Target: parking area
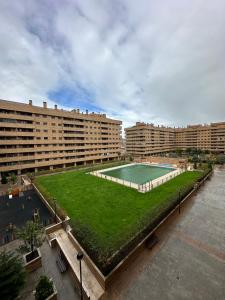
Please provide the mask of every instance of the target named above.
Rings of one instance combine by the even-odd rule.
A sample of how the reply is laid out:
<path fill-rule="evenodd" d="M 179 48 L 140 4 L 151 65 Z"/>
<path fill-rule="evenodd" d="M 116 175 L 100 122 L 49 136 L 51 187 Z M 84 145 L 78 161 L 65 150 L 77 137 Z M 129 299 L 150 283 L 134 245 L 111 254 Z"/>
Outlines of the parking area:
<path fill-rule="evenodd" d="M 225 170 L 216 170 L 210 180 L 205 183 L 194 197 L 187 202 L 181 209 L 181 214 L 175 213 L 169 221 L 163 225 L 158 232 L 160 241 L 151 252 L 146 248 L 127 269 L 125 272 L 118 277 L 108 294 L 108 299 L 121 299 L 125 300 L 144 299 L 176 300 L 185 299 L 193 299 L 216 300 L 225 299 L 225 200 Z"/>

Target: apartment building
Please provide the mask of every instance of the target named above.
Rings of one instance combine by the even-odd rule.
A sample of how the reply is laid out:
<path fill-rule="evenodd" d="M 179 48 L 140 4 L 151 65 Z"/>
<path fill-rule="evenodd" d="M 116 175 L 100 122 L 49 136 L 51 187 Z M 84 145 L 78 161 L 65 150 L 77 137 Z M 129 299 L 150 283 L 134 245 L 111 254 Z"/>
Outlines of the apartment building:
<path fill-rule="evenodd" d="M 159 153 L 172 151 L 174 148 L 175 140 L 174 129 L 172 128 L 161 126 L 154 126 L 153 124 L 149 124 L 137 122 L 135 126 L 125 129 L 126 139 L 126 147 L 127 153 L 136 156 L 147 156 Z"/>
<path fill-rule="evenodd" d="M 137 122 L 136 125 L 125 129 L 126 137 L 126 149 L 128 154 L 136 156 L 146 156 L 173 151 L 176 149 L 182 149 L 193 148 L 210 151 L 216 153 L 225 153 L 225 122 L 214 123 L 203 125 L 189 125 L 184 128 L 175 128 L 160 126 L 154 126 L 153 124 L 149 124 Z"/>
<path fill-rule="evenodd" d="M 82 113 L 77 109 L 69 111 L 58 109 L 56 104 L 54 108 L 47 108 L 47 103 L 43 101 L 43 107 L 34 106 L 31 100 L 26 104 L 2 100 L 0 100 L 0 173 L 9 172 L 23 173 L 28 172 L 34 172 L 94 163 L 112 160 L 116 160 L 120 157 L 121 149 L 121 121 L 111 119 L 107 118 L 105 114 L 90 113 L 87 111 Z"/>

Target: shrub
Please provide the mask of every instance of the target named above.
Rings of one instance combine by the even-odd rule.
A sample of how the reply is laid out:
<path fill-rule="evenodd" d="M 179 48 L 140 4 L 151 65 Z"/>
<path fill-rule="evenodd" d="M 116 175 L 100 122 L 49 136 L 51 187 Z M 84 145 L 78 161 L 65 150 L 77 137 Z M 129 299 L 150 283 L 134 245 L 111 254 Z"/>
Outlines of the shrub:
<path fill-rule="evenodd" d="M 221 154 L 216 157 L 216 162 L 217 164 L 221 164 L 221 165 L 225 163 L 225 155 L 223 154 Z"/>
<path fill-rule="evenodd" d="M 37 248 L 41 246 L 44 240 L 44 229 L 38 222 L 28 221 L 26 223 L 26 226 L 21 229 L 20 228 L 17 232 L 17 237 L 24 242 L 24 245 L 20 246 L 19 250 L 22 252 L 26 253 L 27 252 L 34 252 Z"/>
<path fill-rule="evenodd" d="M 2 184 L 6 184 L 8 181 L 6 175 L 3 175 L 1 181 Z"/>
<path fill-rule="evenodd" d="M 14 185 L 16 183 L 17 179 L 17 177 L 15 173 L 12 173 L 10 176 L 10 180 Z"/>
<path fill-rule="evenodd" d="M 213 161 L 208 160 L 207 163 L 207 169 L 212 170 L 213 163 L 211 162 Z"/>
<path fill-rule="evenodd" d="M 9 300 L 14 299 L 18 296 L 21 289 L 24 286 L 25 282 L 25 276 L 26 274 L 23 266 L 21 261 L 18 256 L 15 255 L 11 252 L 6 252 L 4 251 L 0 253 L 0 299 Z"/>
<path fill-rule="evenodd" d="M 53 283 L 47 276 L 41 276 L 39 280 L 38 284 L 36 288 L 35 299 L 38 300 L 45 300 L 47 298 L 54 292 Z"/>
<path fill-rule="evenodd" d="M 15 188 L 11 190 L 11 195 L 12 193 L 13 197 L 19 196 L 19 188 Z"/>

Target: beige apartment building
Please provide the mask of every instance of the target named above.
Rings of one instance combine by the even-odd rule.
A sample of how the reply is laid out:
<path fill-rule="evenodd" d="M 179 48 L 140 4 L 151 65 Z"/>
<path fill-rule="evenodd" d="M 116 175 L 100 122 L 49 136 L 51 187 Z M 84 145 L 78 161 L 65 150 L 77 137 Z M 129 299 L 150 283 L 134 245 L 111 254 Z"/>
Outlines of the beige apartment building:
<path fill-rule="evenodd" d="M 213 123 L 209 125 L 189 125 L 184 128 L 174 128 L 162 126 L 155 126 L 152 124 L 137 122 L 136 125 L 125 129 L 126 139 L 126 149 L 128 154 L 141 157 L 153 155 L 173 151 L 176 149 L 181 149 L 194 148 L 217 153 L 225 153 L 225 122 Z"/>
<path fill-rule="evenodd" d="M 172 151 L 174 147 L 175 140 L 174 129 L 161 126 L 155 126 L 152 124 L 148 124 L 137 122 L 135 126 L 125 129 L 126 139 L 126 147 L 127 153 L 136 156 L 148 156 L 152 154 L 156 154 L 159 153 Z"/>
<path fill-rule="evenodd" d="M 43 107 L 34 106 L 29 99 L 29 104 L 0 100 L 0 174 L 6 172 L 15 172 L 19 174 L 27 172 L 35 172 L 43 170 L 50 170 L 54 169 L 101 162 L 119 159 L 121 152 L 121 121 L 111 119 L 107 118 L 105 114 L 90 113 L 87 111 L 82 113 L 77 109 L 69 111 L 58 109 L 56 104 L 54 108 L 47 108 L 47 103 L 43 101 Z"/>

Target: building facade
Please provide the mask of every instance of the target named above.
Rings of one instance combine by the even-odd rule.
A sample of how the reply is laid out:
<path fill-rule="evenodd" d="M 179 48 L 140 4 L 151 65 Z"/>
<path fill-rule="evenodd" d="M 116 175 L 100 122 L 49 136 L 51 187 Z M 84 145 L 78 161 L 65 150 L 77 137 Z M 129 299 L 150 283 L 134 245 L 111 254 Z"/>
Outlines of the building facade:
<path fill-rule="evenodd" d="M 0 173 L 9 172 L 23 173 L 28 172 L 35 172 L 43 170 L 49 170 L 79 165 L 83 165 L 119 159 L 121 151 L 121 121 L 110 119 L 105 114 L 87 113 L 81 113 L 78 109 L 70 111 L 59 109 L 55 105 L 54 109 L 47 107 L 47 103 L 43 101 L 43 107 L 34 106 L 31 100 L 26 104 L 2 100 L 0 100 Z"/>
<path fill-rule="evenodd" d="M 207 150 L 214 153 L 225 153 L 225 122 L 213 123 L 209 125 L 189 125 L 184 128 L 174 128 L 162 126 L 154 126 L 153 124 L 149 124 L 137 122 L 136 125 L 125 129 L 126 139 L 126 149 L 128 154 L 130 155 L 142 157 L 173 151 L 179 149 L 195 148 L 196 149 Z"/>
<path fill-rule="evenodd" d="M 147 156 L 159 153 L 172 151 L 175 143 L 175 139 L 174 130 L 171 128 L 155 126 L 152 124 L 148 124 L 137 122 L 135 126 L 125 129 L 126 141 L 126 147 L 127 153 L 136 156 Z"/>

